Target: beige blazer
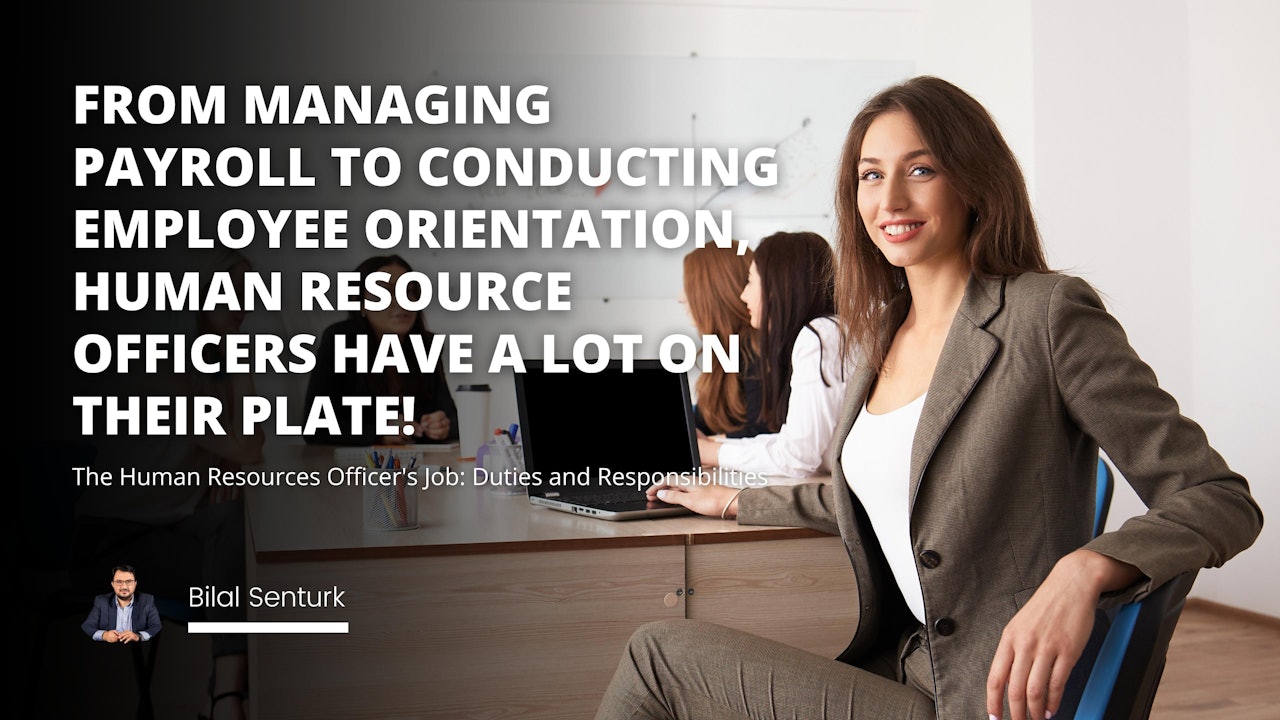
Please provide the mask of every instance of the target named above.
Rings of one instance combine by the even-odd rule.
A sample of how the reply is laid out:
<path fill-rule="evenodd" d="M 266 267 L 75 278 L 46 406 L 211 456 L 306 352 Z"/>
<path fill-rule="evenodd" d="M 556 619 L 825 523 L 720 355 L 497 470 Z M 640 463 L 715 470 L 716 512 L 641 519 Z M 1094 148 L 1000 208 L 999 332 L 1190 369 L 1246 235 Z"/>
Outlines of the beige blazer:
<path fill-rule="evenodd" d="M 1146 577 L 1104 602 L 1136 600 L 1186 569 L 1217 566 L 1250 545 L 1261 530 L 1262 516 L 1244 481 L 1210 446 L 1200 427 L 1180 414 L 1175 400 L 1158 386 L 1154 373 L 1131 349 L 1123 330 L 1085 281 L 1065 275 L 1029 273 L 1014 277 L 970 280 L 939 359 L 914 439 L 910 480 L 910 531 L 923 593 L 938 718 L 985 718 L 985 682 L 1003 627 L 1036 590 L 1058 559 L 1082 545 L 1137 567 Z M 739 498 L 739 523 L 801 525 L 840 534 L 845 543 L 856 575 L 860 607 L 857 631 L 842 659 L 854 663 L 884 640 L 882 631 L 897 632 L 905 608 L 863 509 L 849 490 L 839 454 L 871 388 L 876 372 L 863 364 L 851 379 L 833 445 L 833 483 L 747 490 Z M 1093 540 L 1094 489 L 1099 444 L 1150 510 Z M 886 333 L 896 332 L 910 305 L 905 292 L 890 305 Z"/>

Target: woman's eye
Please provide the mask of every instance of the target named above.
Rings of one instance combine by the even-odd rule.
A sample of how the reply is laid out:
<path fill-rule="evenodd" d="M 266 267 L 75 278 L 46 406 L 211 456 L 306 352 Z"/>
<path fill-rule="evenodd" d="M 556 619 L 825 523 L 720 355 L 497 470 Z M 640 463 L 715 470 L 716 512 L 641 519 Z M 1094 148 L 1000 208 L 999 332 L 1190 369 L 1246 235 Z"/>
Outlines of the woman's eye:
<path fill-rule="evenodd" d="M 928 176 L 936 174 L 934 170 L 925 166 L 918 166 L 911 168 L 909 174 L 913 176 Z"/>
<path fill-rule="evenodd" d="M 868 181 L 879 180 L 883 178 L 883 176 L 879 171 L 873 170 L 869 170 L 862 173 L 859 177 L 860 181 Z"/>

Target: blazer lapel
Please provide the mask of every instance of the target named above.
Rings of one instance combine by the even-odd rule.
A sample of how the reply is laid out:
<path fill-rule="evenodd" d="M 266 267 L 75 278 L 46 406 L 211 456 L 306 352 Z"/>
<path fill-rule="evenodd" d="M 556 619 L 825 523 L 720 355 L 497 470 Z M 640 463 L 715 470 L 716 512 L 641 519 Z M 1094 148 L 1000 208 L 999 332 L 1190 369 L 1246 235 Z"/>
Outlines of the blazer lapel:
<path fill-rule="evenodd" d="M 972 274 L 966 288 L 964 296 L 949 331 L 930 384 L 913 443 L 910 482 L 910 501 L 913 508 L 924 473 L 939 443 L 1000 347 L 1000 341 L 983 328 L 1003 306 L 1004 278 L 984 279 Z"/>

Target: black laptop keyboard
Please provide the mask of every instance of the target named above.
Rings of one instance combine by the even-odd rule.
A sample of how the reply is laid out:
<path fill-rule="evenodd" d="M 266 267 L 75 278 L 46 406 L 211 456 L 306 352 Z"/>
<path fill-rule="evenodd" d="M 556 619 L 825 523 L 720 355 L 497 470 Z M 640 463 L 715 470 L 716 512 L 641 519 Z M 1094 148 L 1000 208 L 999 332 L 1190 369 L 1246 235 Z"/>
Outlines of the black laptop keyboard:
<path fill-rule="evenodd" d="M 584 494 L 580 495 L 576 494 L 569 498 L 564 498 L 577 504 L 600 508 L 623 505 L 631 505 L 638 502 L 644 503 L 646 499 L 644 494 L 633 490 L 615 490 L 603 492 Z"/>

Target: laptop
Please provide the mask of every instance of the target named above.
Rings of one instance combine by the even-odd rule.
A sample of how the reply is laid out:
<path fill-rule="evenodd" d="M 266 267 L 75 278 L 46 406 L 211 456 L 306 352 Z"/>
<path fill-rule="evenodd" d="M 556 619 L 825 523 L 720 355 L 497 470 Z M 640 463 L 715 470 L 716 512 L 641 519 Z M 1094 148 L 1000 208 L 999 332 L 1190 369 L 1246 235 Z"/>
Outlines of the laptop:
<path fill-rule="evenodd" d="M 687 374 L 669 372 L 656 360 L 633 360 L 632 372 L 623 372 L 621 361 L 612 361 L 600 372 L 590 373 L 577 369 L 571 361 L 556 361 L 556 371 L 548 371 L 544 360 L 528 360 L 525 373 L 515 373 L 516 396 L 530 503 L 566 512 L 613 521 L 649 518 L 689 513 L 685 507 L 646 499 L 644 489 L 669 473 L 697 473 L 700 463 Z"/>

